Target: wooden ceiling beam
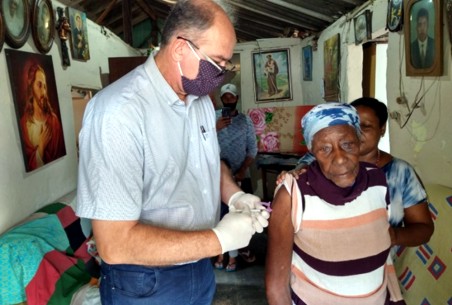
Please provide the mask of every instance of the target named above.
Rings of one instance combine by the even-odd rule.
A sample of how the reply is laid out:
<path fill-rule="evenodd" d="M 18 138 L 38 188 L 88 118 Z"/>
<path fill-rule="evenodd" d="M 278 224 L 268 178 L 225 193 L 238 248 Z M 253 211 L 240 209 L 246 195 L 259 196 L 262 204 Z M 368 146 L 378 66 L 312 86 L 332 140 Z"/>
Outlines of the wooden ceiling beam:
<path fill-rule="evenodd" d="M 136 0 L 136 2 L 141 9 L 153 20 L 155 20 L 157 19 L 157 15 L 153 9 L 146 3 L 142 0 Z"/>
<path fill-rule="evenodd" d="M 113 9 L 117 2 L 117 0 L 111 0 L 109 4 L 105 10 L 103 12 L 95 21 L 97 24 L 102 25 L 103 22 L 106 17 L 112 9 Z"/>
<path fill-rule="evenodd" d="M 133 0 L 122 0 L 122 5 L 123 25 L 123 37 L 124 41 L 130 45 L 133 45 L 132 23 L 131 12 L 131 1 Z"/>

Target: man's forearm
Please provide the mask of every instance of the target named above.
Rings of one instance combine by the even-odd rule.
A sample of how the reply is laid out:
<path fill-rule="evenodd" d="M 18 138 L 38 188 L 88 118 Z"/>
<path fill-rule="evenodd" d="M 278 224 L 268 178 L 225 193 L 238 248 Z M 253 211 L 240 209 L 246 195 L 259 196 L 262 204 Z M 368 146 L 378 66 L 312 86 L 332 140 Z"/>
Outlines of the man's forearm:
<path fill-rule="evenodd" d="M 113 221 L 93 220 L 93 229 L 98 251 L 102 259 L 111 264 L 132 264 L 154 266 L 163 266 L 198 260 L 207 257 L 215 256 L 221 253 L 221 245 L 215 234 L 212 230 L 194 231 L 180 231 L 162 228 L 157 227 L 133 221 Z"/>

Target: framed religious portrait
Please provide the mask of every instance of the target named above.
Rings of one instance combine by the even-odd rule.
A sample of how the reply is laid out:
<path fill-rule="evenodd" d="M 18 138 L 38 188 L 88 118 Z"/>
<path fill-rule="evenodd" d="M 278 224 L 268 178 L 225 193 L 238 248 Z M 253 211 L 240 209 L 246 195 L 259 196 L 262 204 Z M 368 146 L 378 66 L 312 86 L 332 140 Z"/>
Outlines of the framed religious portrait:
<path fill-rule="evenodd" d="M 443 73 L 443 60 L 442 11 L 441 0 L 407 0 L 404 9 L 404 28 L 406 60 L 406 76 L 441 76 Z"/>
<path fill-rule="evenodd" d="M 267 102 L 291 100 L 292 98 L 291 78 L 290 67 L 290 53 L 289 49 L 281 49 L 275 50 L 252 52 L 253 63 L 254 85 L 256 102 Z"/>
<path fill-rule="evenodd" d="M 90 59 L 90 54 L 89 49 L 88 38 L 87 21 L 85 13 L 75 9 L 68 7 L 67 10 L 67 15 L 69 19 L 71 26 L 71 40 L 70 38 L 72 58 L 78 60 L 86 61 Z"/>
<path fill-rule="evenodd" d="M 55 18 L 52 6 L 51 0 L 33 0 L 32 13 L 32 36 L 35 44 L 37 48 L 40 52 L 45 54 L 49 52 L 52 46 L 54 40 L 55 26 Z"/>
<path fill-rule="evenodd" d="M 340 101 L 340 78 L 339 80 L 340 72 L 340 34 L 337 34 L 324 41 L 324 100 L 328 102 L 329 101 Z"/>
<path fill-rule="evenodd" d="M 312 81 L 312 46 L 306 46 L 302 48 L 302 53 L 303 61 L 302 59 L 303 65 L 303 80 L 308 81 Z"/>
<path fill-rule="evenodd" d="M 402 29 L 403 23 L 403 0 L 388 0 L 387 18 L 386 23 L 386 27 L 388 31 L 393 32 L 398 32 Z"/>
<path fill-rule="evenodd" d="M 66 155 L 66 151 L 60 110 L 57 91 L 57 85 L 51 56 L 38 53 L 32 53 L 11 49 L 6 49 L 5 54 L 11 86 L 12 94 L 16 111 L 16 115 L 25 168 L 25 172 L 30 172 L 42 167 Z"/>
<path fill-rule="evenodd" d="M 372 13 L 369 9 L 365 11 L 360 15 L 354 18 L 354 24 L 355 44 L 357 45 L 365 42 L 370 39 L 371 39 L 371 26 L 372 22 L 371 19 Z"/>
<path fill-rule="evenodd" d="M 5 40 L 7 44 L 13 48 L 19 48 L 23 46 L 27 40 L 29 35 L 30 30 L 30 21 L 29 4 L 28 0 L 1 0 L 1 5 L 0 7 L 3 18 L 3 24 L 5 28 Z"/>

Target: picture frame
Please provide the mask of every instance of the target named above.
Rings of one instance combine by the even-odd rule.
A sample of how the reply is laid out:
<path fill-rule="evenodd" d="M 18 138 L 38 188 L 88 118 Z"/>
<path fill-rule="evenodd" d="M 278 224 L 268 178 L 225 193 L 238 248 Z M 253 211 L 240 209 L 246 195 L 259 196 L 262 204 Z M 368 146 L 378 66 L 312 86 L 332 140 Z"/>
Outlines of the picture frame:
<path fill-rule="evenodd" d="M 70 41 L 72 57 L 73 59 L 78 60 L 86 61 L 90 59 L 89 45 L 88 40 L 88 33 L 87 24 L 86 13 L 83 12 L 70 7 L 67 7 L 67 15 L 69 19 L 71 26 L 71 37 Z"/>
<path fill-rule="evenodd" d="M 29 4 L 28 0 L 1 0 L 0 10 L 3 17 L 3 23 L 5 30 L 5 40 L 8 45 L 13 48 L 21 48 L 26 42 L 29 36 L 30 30 L 30 13 Z"/>
<path fill-rule="evenodd" d="M 403 12 L 403 0 L 388 0 L 387 18 L 386 23 L 386 29 L 391 32 L 398 32 L 402 30 L 403 24 L 403 17 L 404 19 Z"/>
<path fill-rule="evenodd" d="M 324 100 L 328 102 L 331 101 L 340 101 L 340 33 L 334 35 L 328 39 L 324 43 Z"/>
<path fill-rule="evenodd" d="M 312 46 L 309 45 L 302 48 L 303 66 L 303 80 L 306 81 L 312 81 Z"/>
<path fill-rule="evenodd" d="M 10 81 L 13 99 L 15 107 L 18 127 L 24 163 L 26 172 L 31 172 L 43 167 L 52 162 L 66 155 L 65 143 L 56 83 L 52 57 L 48 55 L 26 52 L 13 49 L 5 49 L 5 54 Z M 38 145 L 46 141 L 45 145 Z M 38 112 L 39 116 L 34 117 Z M 43 130 L 47 132 L 39 132 Z"/>
<path fill-rule="evenodd" d="M 406 76 L 441 76 L 443 73 L 443 45 L 441 0 L 409 0 L 405 2 L 404 11 L 404 25 L 406 68 Z"/>
<path fill-rule="evenodd" d="M 372 17 L 372 12 L 369 10 L 365 10 L 363 13 L 354 18 L 354 28 L 355 40 L 355 44 L 358 45 L 365 42 L 371 38 L 372 31 L 371 27 L 372 23 L 371 19 Z"/>
<path fill-rule="evenodd" d="M 2 49 L 4 44 L 5 38 L 5 28 L 2 15 L 0 13 L 0 52 Z"/>
<path fill-rule="evenodd" d="M 55 30 L 55 18 L 51 0 L 33 0 L 32 15 L 32 35 L 35 45 L 39 51 L 44 54 L 48 53 L 52 46 L 54 40 Z"/>
<path fill-rule="evenodd" d="M 449 35 L 449 39 L 452 45 L 452 0 L 445 0 L 445 5 L 447 22 L 448 26 Z M 452 53 L 452 48 L 451 51 Z"/>
<path fill-rule="evenodd" d="M 264 102 L 283 101 L 292 100 L 291 72 L 290 71 L 290 50 L 288 49 L 281 49 L 265 51 L 252 52 L 255 96 L 256 103 Z"/>

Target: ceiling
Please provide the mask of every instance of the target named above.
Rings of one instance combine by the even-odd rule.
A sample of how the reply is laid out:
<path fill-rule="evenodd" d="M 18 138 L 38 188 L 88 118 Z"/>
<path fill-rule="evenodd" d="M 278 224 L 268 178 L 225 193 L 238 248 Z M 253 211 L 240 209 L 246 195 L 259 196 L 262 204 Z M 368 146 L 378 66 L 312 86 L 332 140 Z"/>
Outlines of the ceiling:
<path fill-rule="evenodd" d="M 319 33 L 339 18 L 364 4 L 368 0 L 223 0 L 223 2 L 230 6 L 235 17 L 235 26 L 238 42 L 253 41 L 257 39 L 283 37 L 305 37 Z M 88 18 L 98 24 L 104 26 L 125 40 L 129 44 L 134 46 L 132 33 L 133 28 L 144 21 L 150 21 L 155 27 L 153 31 L 149 30 L 149 45 L 157 43 L 158 24 L 157 20 L 165 20 L 175 0 L 60 0 L 63 4 L 85 12 Z"/>

